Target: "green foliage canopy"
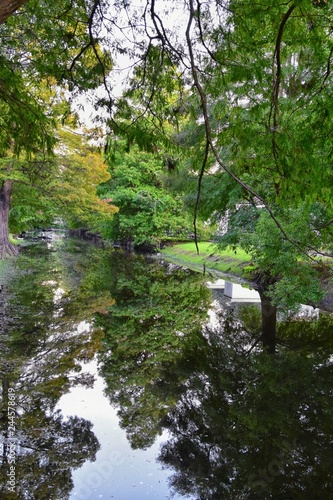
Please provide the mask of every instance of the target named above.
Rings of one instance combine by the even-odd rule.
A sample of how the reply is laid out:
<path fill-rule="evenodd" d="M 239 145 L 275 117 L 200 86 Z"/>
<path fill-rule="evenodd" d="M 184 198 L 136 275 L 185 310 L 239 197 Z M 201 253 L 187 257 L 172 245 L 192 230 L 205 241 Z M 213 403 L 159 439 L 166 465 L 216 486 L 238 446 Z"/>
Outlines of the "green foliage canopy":
<path fill-rule="evenodd" d="M 191 217 L 185 213 L 181 198 L 170 194 L 164 187 L 164 178 L 166 174 L 162 159 L 158 155 L 139 150 L 138 146 L 133 146 L 128 152 L 119 142 L 115 150 L 109 155 L 107 161 L 109 165 L 110 179 L 99 187 L 99 193 L 102 198 L 111 201 L 119 210 L 105 230 L 111 239 L 132 243 L 136 245 L 147 244 L 158 246 L 163 239 L 170 237 L 182 239 L 191 231 Z"/>

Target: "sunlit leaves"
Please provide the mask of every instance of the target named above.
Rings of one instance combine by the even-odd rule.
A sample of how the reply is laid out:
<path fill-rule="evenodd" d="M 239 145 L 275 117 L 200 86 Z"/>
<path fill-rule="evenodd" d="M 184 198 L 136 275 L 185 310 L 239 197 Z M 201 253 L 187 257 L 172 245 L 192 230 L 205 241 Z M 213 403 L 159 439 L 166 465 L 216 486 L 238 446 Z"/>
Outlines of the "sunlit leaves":
<path fill-rule="evenodd" d="M 83 137 L 80 133 L 76 134 L 67 129 L 63 129 L 59 131 L 60 137 L 59 147 L 57 155 L 57 159 L 59 171 L 51 183 L 52 195 L 54 202 L 60 209 L 62 215 L 74 227 L 82 227 L 83 224 L 93 229 L 98 229 L 100 223 L 112 220 L 112 216 L 117 210 L 114 205 L 106 201 L 100 200 L 96 193 L 97 185 L 105 181 L 110 177 L 107 168 L 99 151 L 85 142 Z"/>

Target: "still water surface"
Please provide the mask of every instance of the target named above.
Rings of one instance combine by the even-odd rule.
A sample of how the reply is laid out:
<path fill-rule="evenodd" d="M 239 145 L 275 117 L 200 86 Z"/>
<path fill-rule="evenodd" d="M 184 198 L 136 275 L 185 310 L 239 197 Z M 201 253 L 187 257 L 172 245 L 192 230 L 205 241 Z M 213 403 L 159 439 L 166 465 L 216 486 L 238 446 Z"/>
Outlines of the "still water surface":
<path fill-rule="evenodd" d="M 257 305 L 235 306 L 224 299 L 218 290 L 209 290 L 199 274 L 151 259 L 95 246 L 54 233 L 51 240 L 28 244 L 2 275 L 0 352 L 2 387 L 0 498 L 17 499 L 93 500 L 100 498 L 121 500 L 182 498 L 203 499 L 262 499 L 333 498 L 332 319 L 324 314 L 319 321 L 293 321 L 279 325 L 280 348 L 276 357 L 266 356 L 254 345 L 260 331 L 260 315 Z"/>

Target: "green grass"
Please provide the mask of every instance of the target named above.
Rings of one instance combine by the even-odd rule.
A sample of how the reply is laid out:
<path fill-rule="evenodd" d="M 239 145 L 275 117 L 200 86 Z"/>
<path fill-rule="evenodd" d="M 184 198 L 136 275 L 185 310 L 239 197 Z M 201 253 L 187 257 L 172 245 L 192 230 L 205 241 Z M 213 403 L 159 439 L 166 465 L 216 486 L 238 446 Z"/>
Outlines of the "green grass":
<path fill-rule="evenodd" d="M 16 240 L 12 234 L 9 234 L 9 240 L 11 244 L 18 245 L 22 244 L 22 240 L 17 239 Z"/>
<path fill-rule="evenodd" d="M 215 244 L 210 242 L 199 242 L 199 256 L 197 253 L 196 247 L 194 242 L 190 242 L 167 247 L 160 252 L 166 259 L 178 264 L 185 265 L 197 270 L 202 270 L 204 265 L 207 271 L 217 271 L 222 273 L 231 274 L 238 276 L 243 276 L 244 270 L 251 262 L 251 256 L 244 251 L 240 249 L 235 252 L 229 249 L 224 251 L 218 250 Z"/>

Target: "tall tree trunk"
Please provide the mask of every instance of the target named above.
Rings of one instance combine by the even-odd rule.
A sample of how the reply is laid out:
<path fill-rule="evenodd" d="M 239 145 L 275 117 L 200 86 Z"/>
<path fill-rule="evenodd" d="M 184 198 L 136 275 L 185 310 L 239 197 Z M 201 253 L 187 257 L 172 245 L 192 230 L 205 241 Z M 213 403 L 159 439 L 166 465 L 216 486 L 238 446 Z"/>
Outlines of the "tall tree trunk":
<path fill-rule="evenodd" d="M 9 238 L 8 221 L 10 205 L 10 201 L 12 185 L 12 181 L 2 181 L 2 185 L 0 189 L 0 259 L 4 259 L 9 256 L 16 255 L 18 254 L 18 248 L 10 243 Z"/>
<path fill-rule="evenodd" d="M 1 24 L 6 21 L 6 19 L 10 16 L 20 7 L 28 1 L 26 0 L 2 0 L 0 3 L 0 24 Z"/>
<path fill-rule="evenodd" d="M 263 292 L 259 291 L 261 302 L 262 324 L 262 337 L 263 345 L 266 350 L 269 354 L 275 354 L 276 344 L 276 335 L 277 313 L 277 308 L 272 305 L 270 298 L 266 296 Z"/>

